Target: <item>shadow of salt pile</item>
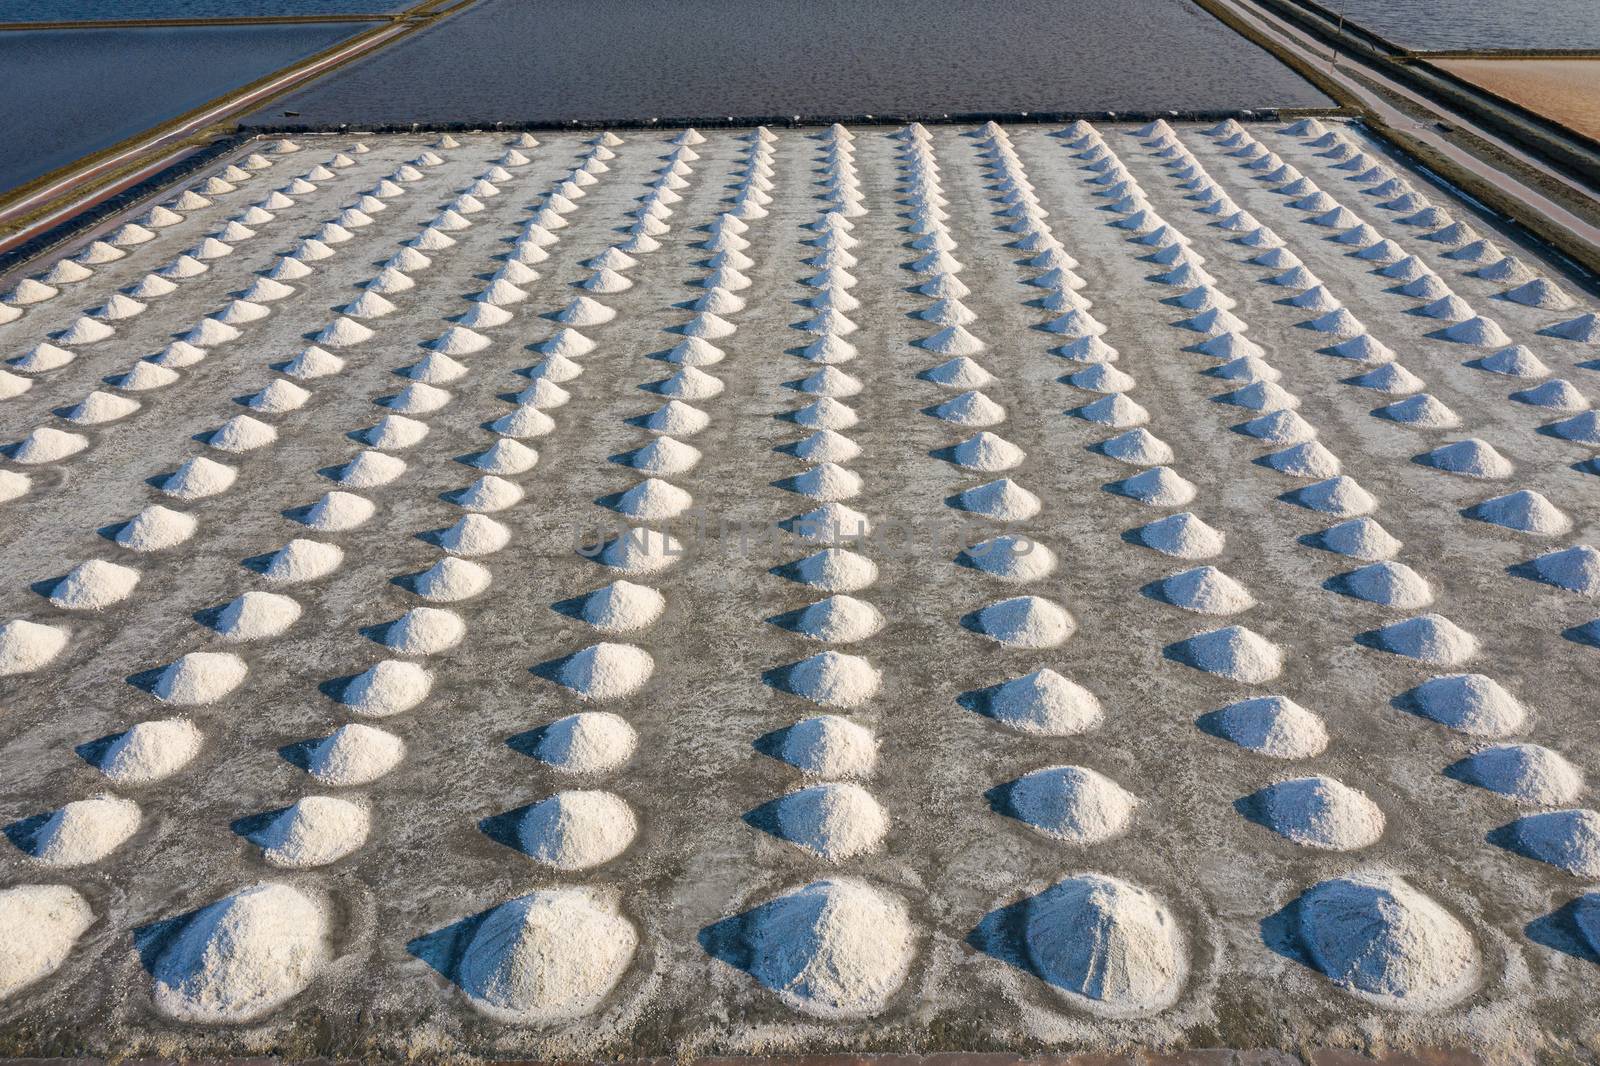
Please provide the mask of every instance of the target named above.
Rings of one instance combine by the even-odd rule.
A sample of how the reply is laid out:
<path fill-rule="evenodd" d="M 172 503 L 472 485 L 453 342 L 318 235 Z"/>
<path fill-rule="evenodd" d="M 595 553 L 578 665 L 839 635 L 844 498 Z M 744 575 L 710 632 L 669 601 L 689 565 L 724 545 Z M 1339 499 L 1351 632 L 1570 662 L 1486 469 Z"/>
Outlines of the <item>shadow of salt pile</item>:
<path fill-rule="evenodd" d="M 1580 915 L 1596 906 L 1597 900 L 1593 893 L 1570 901 L 1553 911 L 1529 922 L 1523 930 L 1530 940 L 1540 945 L 1587 962 L 1600 964 L 1600 953 L 1592 947 L 1580 921 Z"/>

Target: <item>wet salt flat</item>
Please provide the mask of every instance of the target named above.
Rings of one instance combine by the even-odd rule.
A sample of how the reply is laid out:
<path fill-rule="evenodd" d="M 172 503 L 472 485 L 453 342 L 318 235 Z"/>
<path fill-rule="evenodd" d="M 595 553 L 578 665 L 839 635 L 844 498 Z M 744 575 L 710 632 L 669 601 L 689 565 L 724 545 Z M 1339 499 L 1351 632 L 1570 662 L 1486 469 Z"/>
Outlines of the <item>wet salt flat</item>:
<path fill-rule="evenodd" d="M 971 113 L 1033 111 L 1223 110 L 1330 105 L 1309 83 L 1190 3 L 1174 0 L 1132 4 L 1122 0 L 1080 0 L 1065 9 L 1043 0 L 1004 4 L 929 5 L 911 0 L 881 0 L 868 4 L 790 0 L 753 5 L 702 0 L 672 5 L 670 17 L 648 0 L 569 0 L 532 4 L 511 0 L 486 1 L 262 110 L 253 120 L 259 124 L 283 123 L 283 110 L 299 111 L 295 125 L 619 121 L 680 117 Z"/>
<path fill-rule="evenodd" d="M 8 582 L 0 590 L 0 762 L 7 779 L 0 872 L 0 1018 L 27 1043 L 188 1053 L 461 1051 L 529 1057 L 789 1049 L 1301 1045 L 1331 1038 L 1569 1055 L 1593 1040 L 1600 829 L 1588 784 L 1597 737 L 1588 697 L 1600 633 L 1596 300 L 1555 266 L 1344 124 L 1006 126 L 331 139 L 260 143 L 224 171 L 146 206 L 106 239 L 5 288 L 0 414 Z"/>
<path fill-rule="evenodd" d="M 359 31 L 359 24 L 145 29 L 25 30 L 0 34 L 0 90 L 8 103 L 4 129 L 13 146 L 0 155 L 0 191 L 24 184 L 315 53 Z"/>
<path fill-rule="evenodd" d="M 390 12 L 412 6 L 404 0 L 12 0 L 0 10 L 0 21 L 27 22 L 286 16 Z"/>
<path fill-rule="evenodd" d="M 1327 7 L 1405 47 L 1421 50 L 1600 49 L 1600 7 L 1585 0 L 1378 0 L 1347 0 Z"/>

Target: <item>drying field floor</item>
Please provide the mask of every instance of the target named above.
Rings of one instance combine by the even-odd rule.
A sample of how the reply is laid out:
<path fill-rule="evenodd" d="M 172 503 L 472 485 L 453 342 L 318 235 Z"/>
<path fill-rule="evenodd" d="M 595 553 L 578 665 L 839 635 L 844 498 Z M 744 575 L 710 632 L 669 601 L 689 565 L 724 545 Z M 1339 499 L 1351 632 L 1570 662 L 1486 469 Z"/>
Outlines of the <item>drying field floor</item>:
<path fill-rule="evenodd" d="M 4 574 L 0 592 L 0 1051 L 558 1055 L 920 1049 L 1440 1045 L 1576 1056 L 1596 1044 L 1600 821 L 1592 805 L 1600 574 L 1596 320 L 1572 278 L 1348 126 L 935 128 L 548 136 L 516 148 L 498 136 L 264 143 L 233 177 L 86 252 L 89 274 L 58 265 L 0 332 Z"/>

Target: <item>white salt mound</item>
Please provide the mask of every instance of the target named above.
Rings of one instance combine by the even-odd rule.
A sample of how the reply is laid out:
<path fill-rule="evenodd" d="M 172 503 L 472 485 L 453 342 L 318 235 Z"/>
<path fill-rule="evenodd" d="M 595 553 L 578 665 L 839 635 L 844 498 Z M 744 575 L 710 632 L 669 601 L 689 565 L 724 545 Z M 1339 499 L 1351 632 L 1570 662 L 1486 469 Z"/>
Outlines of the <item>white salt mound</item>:
<path fill-rule="evenodd" d="M 514 1024 L 544 1026 L 576 1019 L 595 1012 L 625 973 L 637 947 L 637 934 L 632 924 L 617 912 L 615 903 L 597 890 L 579 887 L 545 888 L 498 905 L 482 921 L 464 953 L 455 979 L 475 1008 L 494 1019 Z"/>
<path fill-rule="evenodd" d="M 224 898 L 194 914 L 150 966 L 154 980 L 152 998 L 157 1009 L 176 1020 L 206 1024 L 225 1024 L 249 1021 L 269 1013 L 303 991 L 331 961 L 328 914 L 323 903 L 288 885 L 264 882 Z"/>
<path fill-rule="evenodd" d="M 309 529 L 324 532 L 345 532 L 363 524 L 376 512 L 376 505 L 364 497 L 343 491 L 333 491 L 326 494 L 304 514 L 302 522 Z"/>
<path fill-rule="evenodd" d="M 73 889 L 59 885 L 24 885 L 0 890 L 0 1002 L 53 973 L 62 965 L 80 937 L 95 921 L 94 913 L 87 902 Z"/>
<path fill-rule="evenodd" d="M 1329 777 L 1313 776 L 1277 782 L 1250 797 L 1262 819 L 1275 832 L 1300 845 L 1335 851 L 1355 850 L 1376 843 L 1382 834 L 1385 822 L 1381 809 L 1365 794 Z"/>
<path fill-rule="evenodd" d="M 877 850 L 889 828 L 888 813 L 863 787 L 852 783 L 828 783 L 800 789 L 781 798 L 775 804 L 778 828 L 784 838 L 814 853 L 826 861 L 837 862 Z"/>
<path fill-rule="evenodd" d="M 1485 748 L 1451 768 L 1461 779 L 1522 803 L 1543 806 L 1556 806 L 1574 802 L 1583 791 L 1584 781 L 1582 772 L 1556 751 L 1534 744 L 1511 744 Z"/>
<path fill-rule="evenodd" d="M 614 794 L 598 790 L 567 790 L 555 794 L 529 807 L 517 822 L 516 831 L 521 850 L 535 860 L 564 872 L 586 870 L 609 862 L 628 848 L 637 834 L 637 820 L 626 802 Z"/>
<path fill-rule="evenodd" d="M 162 482 L 162 491 L 176 499 L 188 501 L 216 495 L 227 490 L 237 478 L 237 470 L 202 456 L 188 459 L 171 475 Z"/>
<path fill-rule="evenodd" d="M 309 869 L 335 862 L 358 849 L 366 840 L 370 826 L 370 815 L 364 806 L 346 800 L 321 796 L 309 796 L 298 801 L 280 815 L 262 832 L 258 841 L 263 848 L 263 858 L 272 865 L 288 869 Z"/>
<path fill-rule="evenodd" d="M 1158 586 L 1161 596 L 1167 603 L 1199 613 L 1223 615 L 1237 613 L 1254 606 L 1256 602 L 1245 587 L 1215 567 L 1204 566 L 1175 574 L 1161 581 Z"/>
<path fill-rule="evenodd" d="M 510 531 L 502 524 L 482 514 L 469 514 L 464 516 L 440 535 L 440 546 L 456 555 L 471 556 L 491 554 L 505 547 L 510 542 Z"/>
<path fill-rule="evenodd" d="M 1224 707 L 1211 716 L 1217 732 L 1240 747 L 1268 756 L 1284 759 L 1313 758 L 1326 749 L 1329 739 L 1324 723 L 1316 714 L 1281 696 L 1268 696 L 1243 700 Z"/>
<path fill-rule="evenodd" d="M 1401 609 L 1417 609 L 1433 601 L 1432 590 L 1427 581 L 1405 564 L 1392 561 L 1381 561 L 1335 577 L 1339 590 L 1359 599 Z"/>
<path fill-rule="evenodd" d="M 155 681 L 155 699 L 181 707 L 202 706 L 216 701 L 242 685 L 251 667 L 245 667 L 245 661 L 230 651 L 191 651 L 164 668 Z"/>
<path fill-rule="evenodd" d="M 1183 512 L 1151 522 L 1134 531 L 1141 543 L 1155 550 L 1178 558 L 1195 559 L 1211 557 L 1220 553 L 1226 544 L 1224 535 L 1190 512 Z"/>
<path fill-rule="evenodd" d="M 784 731 L 779 757 L 809 775 L 828 778 L 868 777 L 875 771 L 877 760 L 877 744 L 870 730 L 845 718 L 833 715 L 819 715 L 799 721 Z"/>
<path fill-rule="evenodd" d="M 385 717 L 407 711 L 421 703 L 427 696 L 431 687 L 432 675 L 419 664 L 395 660 L 384 660 L 352 679 L 340 697 L 340 702 L 356 713 L 370 717 Z"/>
<path fill-rule="evenodd" d="M 868 587 L 877 580 L 877 566 L 869 558 L 842 548 L 827 548 L 793 564 L 793 577 L 800 582 L 827 592 L 853 592 Z"/>
<path fill-rule="evenodd" d="M 1020 596 L 990 604 L 977 612 L 975 621 L 981 632 L 1007 647 L 1036 648 L 1052 647 L 1063 643 L 1076 630 L 1076 622 L 1066 610 L 1053 602 L 1037 596 Z"/>
<path fill-rule="evenodd" d="M 98 768 L 113 783 L 125 786 L 146 784 L 164 779 L 182 768 L 198 753 L 202 743 L 202 734 L 190 722 L 179 719 L 143 721 L 115 738 L 101 757 Z"/>
<path fill-rule="evenodd" d="M 880 1012 L 905 981 L 914 955 L 914 933 L 908 910 L 901 900 L 852 877 L 816 881 L 778 896 L 747 915 L 748 972 L 794 1010 L 825 1019 L 863 1018 Z"/>
<path fill-rule="evenodd" d="M 408 611 L 384 630 L 382 642 L 400 655 L 431 655 L 447 650 L 457 645 L 465 635 L 467 626 L 460 616 L 451 611 L 437 608 L 417 607 Z"/>
<path fill-rule="evenodd" d="M 1551 585 L 1592 597 L 1600 594 L 1600 551 L 1590 545 L 1580 544 L 1570 548 L 1541 555 L 1528 564 L 1540 580 Z"/>
<path fill-rule="evenodd" d="M 1437 676 L 1411 690 L 1408 695 L 1419 711 L 1437 722 L 1471 735 L 1494 738 L 1512 735 L 1522 731 L 1528 716 L 1526 708 L 1496 681 L 1480 674 L 1450 674 Z"/>
<path fill-rule="evenodd" d="M 845 643 L 857 641 L 871 636 L 883 627 L 885 620 L 879 611 L 869 603 L 840 593 L 809 606 L 800 612 L 793 629 L 802 635 L 821 641 Z"/>
<path fill-rule="evenodd" d="M 1076 766 L 1057 766 L 1034 771 L 1013 782 L 1008 793 L 1011 814 L 1046 836 L 1071 844 L 1086 845 L 1108 840 L 1125 832 L 1138 803 L 1137 798 L 1110 779 L 1090 769 Z"/>
<path fill-rule="evenodd" d="M 1425 1010 L 1447 1006 L 1463 998 L 1476 985 L 1479 966 L 1477 948 L 1468 930 L 1452 915 L 1400 879 L 1386 874 L 1359 873 L 1319 883 L 1300 898 L 1299 936 L 1314 965 L 1340 988 L 1390 1009 Z"/>
<path fill-rule="evenodd" d="M 794 694 L 826 706 L 855 707 L 870 700 L 876 693 L 881 683 L 881 673 L 865 658 L 829 650 L 792 665 L 788 673 L 787 688 Z"/>
<path fill-rule="evenodd" d="M 72 610 L 100 610 L 122 601 L 131 595 L 140 578 L 139 570 L 102 560 L 89 560 L 74 568 L 50 592 L 50 602 L 59 607 Z"/>
<path fill-rule="evenodd" d="M 272 638 L 284 632 L 300 618 L 301 606 L 290 597 L 252 589 L 228 604 L 219 615 L 214 627 L 219 634 L 230 641 L 246 641 Z"/>
<path fill-rule="evenodd" d="M 1284 653 L 1282 648 L 1245 627 L 1234 626 L 1199 634 L 1170 647 L 1185 663 L 1203 671 L 1232 680 L 1254 684 L 1264 683 L 1278 676 L 1282 669 Z"/>
<path fill-rule="evenodd" d="M 623 580 L 619 580 L 590 594 L 583 599 L 579 614 L 586 622 L 603 632 L 618 633 L 645 628 L 657 621 L 665 609 L 665 598 L 656 589 Z"/>
<path fill-rule="evenodd" d="M 539 759 L 557 770 L 573 774 L 597 774 L 613 772 L 627 763 L 632 757 L 638 742 L 637 734 L 625 719 L 609 712 L 585 711 L 565 716 L 549 723 L 544 729 L 536 749 L 536 754 Z"/>
<path fill-rule="evenodd" d="M 1471 518 L 1523 532 L 1541 535 L 1557 535 L 1571 529 L 1572 520 L 1541 494 L 1532 490 L 1519 490 L 1509 494 L 1488 499 L 1467 509 L 1464 513 Z"/>
<path fill-rule="evenodd" d="M 1519 852 L 1529 857 L 1552 865 L 1578 877 L 1591 881 L 1600 879 L 1600 813 L 1587 809 L 1579 808 L 1528 815 L 1511 824 L 1510 832 Z"/>
<path fill-rule="evenodd" d="M 1443 616 L 1430 613 L 1388 625 L 1374 632 L 1372 637 L 1383 650 L 1434 665 L 1454 666 L 1462 663 L 1477 653 L 1478 645 L 1476 638 Z"/>
<path fill-rule="evenodd" d="M 417 595 L 432 602 L 451 602 L 468 598 L 479 594 L 489 586 L 493 577 L 487 568 L 460 558 L 445 557 L 416 577 L 413 588 Z"/>
<path fill-rule="evenodd" d="M 983 712 L 998 722 L 1024 733 L 1051 736 L 1071 736 L 1097 728 L 1104 719 L 1100 703 L 1093 693 L 1051 669 L 1044 668 L 1025 676 L 1008 681 L 984 692 Z"/>
<path fill-rule="evenodd" d="M 336 787 L 348 787 L 368 784 L 381 778 L 397 766 L 404 759 L 405 747 L 402 739 L 384 731 L 357 723 L 342 726 L 310 748 L 307 768 L 312 777 L 324 785 Z"/>
<path fill-rule="evenodd" d="M 283 583 L 295 583 L 317 579 L 331 573 L 341 565 L 344 551 L 336 545 L 299 538 L 295 538 L 272 555 L 263 573 L 271 581 Z"/>
<path fill-rule="evenodd" d="M 1142 888 L 1110 876 L 1090 873 L 1065 879 L 1028 900 L 1023 932 L 1027 954 L 1034 968 L 1054 992 L 1094 1013 L 1122 1017 L 1153 1013 L 1169 1007 L 1179 996 L 1187 967 L 1186 950 L 1174 916 L 1161 900 Z"/>
<path fill-rule="evenodd" d="M 53 812 L 34 838 L 30 853 L 37 862 L 54 867 L 70 867 L 91 864 L 105 858 L 136 832 L 141 820 L 141 811 L 136 803 L 109 795 L 101 795 L 69 803 Z"/>
<path fill-rule="evenodd" d="M 1317 546 L 1332 552 L 1363 560 L 1380 560 L 1390 558 L 1400 550 L 1402 542 L 1392 536 L 1375 520 L 1369 517 L 1362 517 L 1341 522 L 1315 535 Z"/>
<path fill-rule="evenodd" d="M 634 693 L 647 684 L 654 670 L 654 661 L 648 652 L 631 645 L 607 642 L 590 646 L 569 657 L 558 670 L 556 680 L 584 699 L 621 699 Z"/>
<path fill-rule="evenodd" d="M 132 551 L 145 552 L 161 551 L 183 543 L 192 537 L 199 525 L 193 516 L 158 505 L 152 505 L 127 522 L 118 532 L 115 539 L 119 545 Z"/>

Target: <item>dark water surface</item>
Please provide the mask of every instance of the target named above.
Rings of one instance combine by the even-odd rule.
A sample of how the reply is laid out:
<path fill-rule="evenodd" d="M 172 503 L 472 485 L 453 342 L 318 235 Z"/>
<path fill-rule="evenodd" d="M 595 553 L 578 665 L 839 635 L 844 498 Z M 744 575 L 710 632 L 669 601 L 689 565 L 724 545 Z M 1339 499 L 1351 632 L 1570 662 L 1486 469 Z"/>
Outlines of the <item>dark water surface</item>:
<path fill-rule="evenodd" d="M 1042 110 L 1200 110 L 1327 105 L 1330 101 L 1294 73 L 1186 0 L 855 0 L 482 0 L 478 5 L 312 84 L 250 120 L 271 125 L 292 109 L 307 123 L 516 122 L 729 116 L 830 115 Z"/>
<path fill-rule="evenodd" d="M 1322 5 L 1402 46 L 1418 50 L 1565 49 L 1600 49 L 1600 0 L 1321 0 Z"/>
<path fill-rule="evenodd" d="M 362 13 L 386 13 L 412 6 L 418 0 L 0 0 L 0 22 L 40 22 L 127 19 L 173 19 L 262 16 L 293 16 Z"/>
<path fill-rule="evenodd" d="M 204 103 L 359 32 L 361 24 L 149 29 L 30 30 L 0 33 L 0 190 L 15 187 Z"/>

